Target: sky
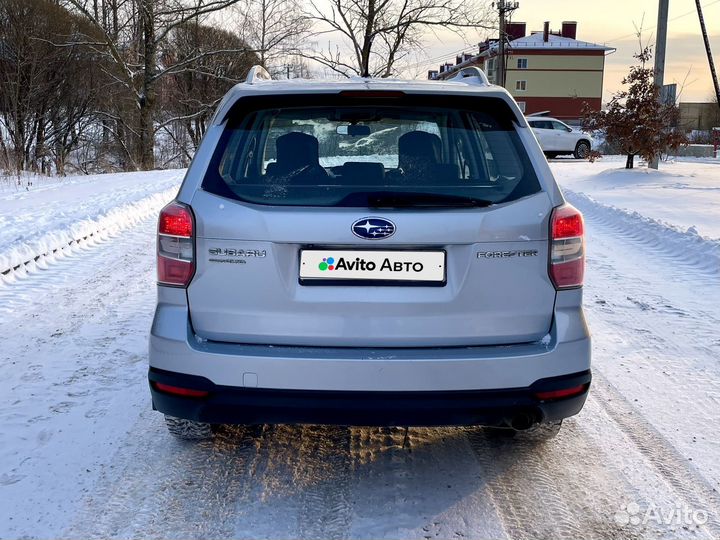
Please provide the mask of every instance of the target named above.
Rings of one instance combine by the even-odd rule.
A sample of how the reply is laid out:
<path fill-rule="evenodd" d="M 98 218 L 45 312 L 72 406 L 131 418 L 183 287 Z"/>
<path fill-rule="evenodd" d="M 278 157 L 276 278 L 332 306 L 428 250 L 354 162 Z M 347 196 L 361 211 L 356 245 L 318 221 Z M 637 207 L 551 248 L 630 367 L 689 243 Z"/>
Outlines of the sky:
<path fill-rule="evenodd" d="M 635 25 L 643 27 L 643 41 L 654 45 L 657 22 L 658 0 L 520 0 L 520 8 L 513 14 L 512 21 L 527 23 L 528 30 L 542 30 L 544 21 L 550 21 L 552 30 L 559 30 L 563 20 L 578 22 L 577 39 L 605 44 L 618 50 L 607 56 L 604 85 L 604 101 L 608 100 L 614 92 L 622 89 L 621 80 L 634 60 L 633 55 L 639 48 Z M 677 82 L 680 101 L 711 101 L 714 92 L 694 0 L 670 0 L 665 78 L 665 84 Z M 465 35 L 466 41 L 452 33 L 445 32 L 429 37 L 425 55 L 413 60 L 408 72 L 410 76 L 425 77 L 428 69 L 437 69 L 440 64 L 446 61 L 454 62 L 455 55 L 465 46 L 468 53 L 477 49 L 472 43 L 486 39 L 488 32 L 482 31 L 476 35 Z M 715 57 L 716 69 L 720 71 L 720 0 L 702 0 L 703 12 L 712 50 Z"/>

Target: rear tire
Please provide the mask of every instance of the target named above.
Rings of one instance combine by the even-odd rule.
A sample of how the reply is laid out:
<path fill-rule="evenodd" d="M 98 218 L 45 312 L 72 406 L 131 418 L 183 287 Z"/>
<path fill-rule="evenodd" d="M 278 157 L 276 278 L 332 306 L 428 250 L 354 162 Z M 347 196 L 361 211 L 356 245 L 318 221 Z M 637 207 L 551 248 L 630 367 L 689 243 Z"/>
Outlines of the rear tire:
<path fill-rule="evenodd" d="M 574 153 L 574 157 L 577 159 L 587 159 L 590 155 L 591 149 L 590 144 L 586 141 L 579 141 L 576 146 Z"/>
<path fill-rule="evenodd" d="M 213 438 L 214 432 L 212 425 L 208 423 L 199 422 L 165 415 L 165 420 L 167 428 L 170 434 L 176 438 L 182 440 L 207 440 Z"/>

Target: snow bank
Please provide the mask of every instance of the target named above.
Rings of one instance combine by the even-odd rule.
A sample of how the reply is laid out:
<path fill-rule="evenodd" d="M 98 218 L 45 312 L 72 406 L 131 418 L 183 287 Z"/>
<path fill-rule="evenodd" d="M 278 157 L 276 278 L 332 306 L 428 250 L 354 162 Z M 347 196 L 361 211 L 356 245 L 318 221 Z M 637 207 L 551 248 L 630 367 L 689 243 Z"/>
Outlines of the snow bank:
<path fill-rule="evenodd" d="M 104 240 L 153 215 L 176 194 L 184 171 L 152 171 L 154 172 L 101 175 L 73 178 L 61 183 L 47 184 L 41 189 L 0 196 L 0 282 L 10 282 L 26 272 L 45 267 L 48 263 Z"/>
<path fill-rule="evenodd" d="M 609 205 L 603 204 L 584 194 L 565 189 L 564 194 L 567 200 L 586 215 L 616 231 L 619 236 L 640 242 L 654 251 L 667 254 L 697 268 L 702 271 L 714 274 L 720 274 L 720 240 L 700 236 L 696 227 L 692 226 L 685 229 L 662 221 L 647 217 L 636 211 L 629 211 Z"/>
<path fill-rule="evenodd" d="M 619 156 L 610 156 L 594 163 L 565 160 L 558 160 L 551 163 L 552 170 L 561 186 L 576 193 L 582 193 L 603 204 L 610 205 L 631 213 L 636 212 L 660 222 L 670 224 L 681 230 L 696 229 L 699 235 L 720 240 L 720 161 L 714 161 L 688 158 L 682 161 L 660 163 L 660 171 L 649 169 L 643 166 L 630 170 L 619 168 L 623 158 Z"/>
<path fill-rule="evenodd" d="M 177 188 L 172 188 L 135 202 L 119 206 L 91 219 L 83 219 L 64 228 L 48 231 L 29 242 L 21 242 L 11 246 L 4 253 L 0 253 L 0 271 L 4 281 L 12 281 L 15 276 L 11 275 L 18 271 L 23 272 L 38 267 L 42 267 L 58 258 L 63 257 L 80 250 L 87 246 L 104 240 L 155 214 L 176 195 Z"/>

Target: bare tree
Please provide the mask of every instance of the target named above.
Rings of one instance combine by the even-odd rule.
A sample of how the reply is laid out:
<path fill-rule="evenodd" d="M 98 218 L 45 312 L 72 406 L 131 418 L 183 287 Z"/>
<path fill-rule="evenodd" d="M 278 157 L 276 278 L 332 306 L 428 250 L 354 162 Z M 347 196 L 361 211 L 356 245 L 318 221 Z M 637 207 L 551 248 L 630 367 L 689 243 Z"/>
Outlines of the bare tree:
<path fill-rule="evenodd" d="M 205 132 L 208 122 L 216 106 L 230 87 L 243 80 L 251 67 L 259 62 L 258 54 L 248 52 L 240 54 L 234 52 L 204 56 L 183 70 L 173 72 L 165 78 L 160 88 L 160 106 L 166 116 L 160 115 L 157 126 L 173 139 L 188 161 L 191 157 Z M 161 48 L 160 62 L 164 65 L 180 65 L 185 59 L 195 56 L 200 56 L 204 52 L 230 50 L 241 50 L 247 48 L 244 42 L 237 36 L 226 31 L 193 21 L 175 28 Z M 167 128 L 175 122 L 184 129 L 190 143 L 186 146 L 178 137 L 175 131 Z"/>
<path fill-rule="evenodd" d="M 17 171 L 32 170 L 44 173 L 51 172 L 53 161 L 57 172 L 63 175 L 66 155 L 76 146 L 89 124 L 88 120 L 96 95 L 92 82 L 97 76 L 98 66 L 89 48 L 82 45 L 56 47 L 53 42 L 70 38 L 75 35 L 90 33 L 83 20 L 74 16 L 50 0 L 0 0 L 0 136 L 10 143 L 1 142 L 7 165 Z"/>
<path fill-rule="evenodd" d="M 311 28 L 312 20 L 306 16 L 297 0 L 244 0 L 235 7 L 242 39 L 257 52 L 261 65 L 271 71 L 275 71 L 298 62 L 292 58 L 294 52 L 300 49 Z"/>
<path fill-rule="evenodd" d="M 413 50 L 422 46 L 423 34 L 438 29 L 447 29 L 460 33 L 469 29 L 490 28 L 494 16 L 487 1 L 481 0 L 333 0 L 321 3 L 317 0 L 310 0 L 306 15 L 317 23 L 315 38 L 338 36 L 343 44 L 303 54 L 336 73 L 346 76 L 354 75 L 380 77 L 388 77 L 397 73 L 397 64 Z"/>
<path fill-rule="evenodd" d="M 91 44 L 114 65 L 114 71 L 107 73 L 132 99 L 137 112 L 129 122 L 121 116 L 114 119 L 119 128 L 132 131 L 136 142 L 136 164 L 143 169 L 151 169 L 155 167 L 154 156 L 155 126 L 158 84 L 162 78 L 188 70 L 205 58 L 215 55 L 248 52 L 246 47 L 214 50 L 197 52 L 174 63 L 159 63 L 159 55 L 162 44 L 178 27 L 236 4 L 240 0 L 118 0 L 97 6 L 95 0 L 61 0 L 94 25 L 101 35 L 101 39 L 88 39 L 87 44 Z M 133 150 L 127 149 L 130 155 Z"/>

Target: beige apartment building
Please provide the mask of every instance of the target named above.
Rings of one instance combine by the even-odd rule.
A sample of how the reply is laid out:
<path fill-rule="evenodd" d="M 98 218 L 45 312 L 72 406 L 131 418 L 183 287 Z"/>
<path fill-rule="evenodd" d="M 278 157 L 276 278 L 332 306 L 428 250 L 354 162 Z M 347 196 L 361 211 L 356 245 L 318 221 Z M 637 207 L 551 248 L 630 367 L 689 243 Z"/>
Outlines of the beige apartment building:
<path fill-rule="evenodd" d="M 510 39 L 507 44 L 506 69 L 506 87 L 526 114 L 548 111 L 554 117 L 572 122 L 578 120 L 586 106 L 594 110 L 601 109 L 605 60 L 605 56 L 616 49 L 609 47 L 576 39 L 577 22 L 563 22 L 561 32 L 552 32 L 546 22 L 543 31 L 532 32 L 525 37 L 526 23 L 510 23 L 506 30 Z M 479 55 L 462 55 L 456 65 L 444 64 L 439 71 L 429 71 L 429 78 L 444 79 L 452 76 L 459 69 L 472 65 L 480 66 L 488 75 L 492 83 L 496 79 L 498 56 L 497 41 L 488 41 L 480 46 Z"/>

